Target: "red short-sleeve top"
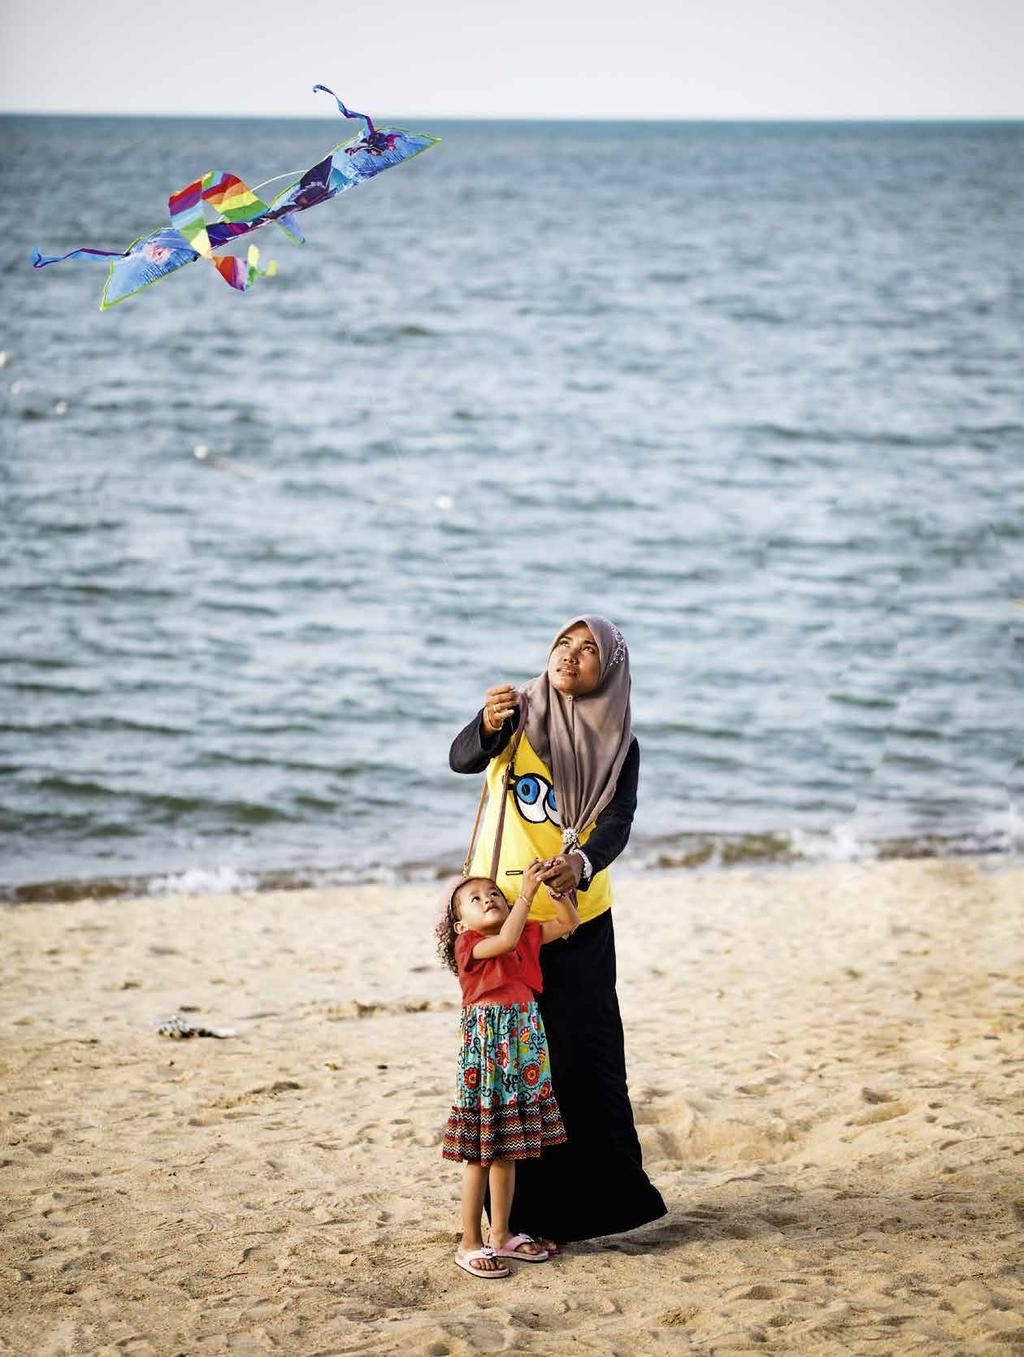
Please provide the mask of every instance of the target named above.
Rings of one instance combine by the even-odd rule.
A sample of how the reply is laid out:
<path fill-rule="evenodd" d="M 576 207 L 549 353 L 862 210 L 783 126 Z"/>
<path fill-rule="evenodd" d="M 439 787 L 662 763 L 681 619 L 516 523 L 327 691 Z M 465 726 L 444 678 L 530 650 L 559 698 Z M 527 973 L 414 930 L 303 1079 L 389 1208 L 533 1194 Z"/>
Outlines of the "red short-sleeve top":
<path fill-rule="evenodd" d="M 542 926 L 538 921 L 527 920 L 518 944 L 512 952 L 480 960 L 473 957 L 473 947 L 486 936 L 470 929 L 458 934 L 455 941 L 455 952 L 464 1006 L 480 1003 L 503 1004 L 529 1003 L 543 988 L 539 956 L 542 939 Z"/>

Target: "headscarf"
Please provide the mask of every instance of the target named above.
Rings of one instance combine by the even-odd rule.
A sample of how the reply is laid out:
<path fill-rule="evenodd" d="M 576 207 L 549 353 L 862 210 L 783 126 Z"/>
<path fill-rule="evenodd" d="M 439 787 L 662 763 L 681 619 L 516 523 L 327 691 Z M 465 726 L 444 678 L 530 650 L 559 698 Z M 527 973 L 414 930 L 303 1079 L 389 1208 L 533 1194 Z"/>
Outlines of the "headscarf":
<path fill-rule="evenodd" d="M 546 671 L 522 686 L 528 702 L 525 734 L 535 752 L 551 770 L 562 833 L 562 851 L 566 853 L 579 846 L 579 836 L 611 800 L 632 738 L 630 702 L 631 684 L 628 648 L 620 631 L 604 616 L 584 615 L 573 619 L 556 634 L 548 655 L 566 631 L 583 621 L 594 635 L 600 657 L 600 675 L 596 687 L 587 694 L 569 698 L 552 687 Z"/>

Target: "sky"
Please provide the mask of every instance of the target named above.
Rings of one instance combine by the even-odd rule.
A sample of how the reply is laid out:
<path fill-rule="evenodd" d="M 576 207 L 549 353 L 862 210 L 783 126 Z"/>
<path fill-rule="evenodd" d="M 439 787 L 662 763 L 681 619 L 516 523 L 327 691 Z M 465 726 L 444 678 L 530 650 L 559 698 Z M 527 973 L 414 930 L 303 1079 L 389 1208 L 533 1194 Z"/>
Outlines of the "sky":
<path fill-rule="evenodd" d="M 149 6 L 134 0 L 0 0 L 0 111 L 331 117 L 328 99 L 310 93 L 313 83 L 327 83 L 351 105 L 379 116 L 594 118 L 744 118 L 1023 117 L 1024 0 L 629 0 L 613 4 L 606 0 L 403 0 L 301 0 L 244 0 L 220 6 Z"/>

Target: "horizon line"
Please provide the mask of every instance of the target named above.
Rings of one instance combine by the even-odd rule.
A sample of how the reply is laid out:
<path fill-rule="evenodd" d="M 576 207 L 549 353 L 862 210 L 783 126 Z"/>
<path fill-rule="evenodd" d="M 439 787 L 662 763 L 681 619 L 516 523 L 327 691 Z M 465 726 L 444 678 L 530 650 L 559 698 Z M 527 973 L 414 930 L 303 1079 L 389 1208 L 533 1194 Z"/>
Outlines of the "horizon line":
<path fill-rule="evenodd" d="M 595 123 L 778 123 L 782 124 L 835 123 L 1024 123 L 1023 112 L 1015 114 L 936 113 L 914 114 L 805 114 L 627 115 L 623 116 L 552 114 L 546 115 L 450 113 L 413 113 L 374 115 L 374 122 L 382 123 L 385 118 L 422 119 L 450 122 Z M 117 110 L 11 109 L 0 108 L 0 117 L 79 118 L 163 118 L 195 121 L 214 119 L 332 123 L 338 119 L 328 114 L 266 113 L 211 111 L 186 112 L 172 111 Z"/>

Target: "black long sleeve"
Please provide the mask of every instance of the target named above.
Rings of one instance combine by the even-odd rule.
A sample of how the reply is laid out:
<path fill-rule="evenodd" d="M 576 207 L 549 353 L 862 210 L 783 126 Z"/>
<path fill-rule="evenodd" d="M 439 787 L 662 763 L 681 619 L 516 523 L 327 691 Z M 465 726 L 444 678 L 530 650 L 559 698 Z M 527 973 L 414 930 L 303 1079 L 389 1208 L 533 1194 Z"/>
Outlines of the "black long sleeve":
<path fill-rule="evenodd" d="M 518 706 L 514 715 L 508 718 L 497 732 L 485 736 L 482 723 L 483 711 L 482 706 L 477 714 L 457 735 L 451 745 L 449 759 L 451 769 L 456 772 L 470 774 L 484 771 L 491 759 L 504 750 L 513 735 L 518 717 Z"/>
<path fill-rule="evenodd" d="M 620 855 L 628 842 L 636 809 L 640 759 L 638 741 L 633 737 L 620 771 L 614 794 L 608 804 L 598 815 L 592 832 L 583 849 L 592 866 L 594 875 L 605 868 Z"/>
<path fill-rule="evenodd" d="M 597 817 L 594 828 L 583 850 L 591 863 L 593 872 L 590 880 L 619 856 L 628 842 L 636 809 L 639 772 L 639 744 L 634 736 L 622 766 L 612 799 Z M 449 763 L 453 771 L 467 774 L 483 772 L 491 759 L 503 751 L 514 733 L 518 712 L 506 720 L 498 731 L 490 735 L 484 734 L 482 722 L 483 712 L 482 707 L 476 715 L 457 735 L 451 745 Z M 581 882 L 578 889 L 585 890 L 589 884 Z"/>

